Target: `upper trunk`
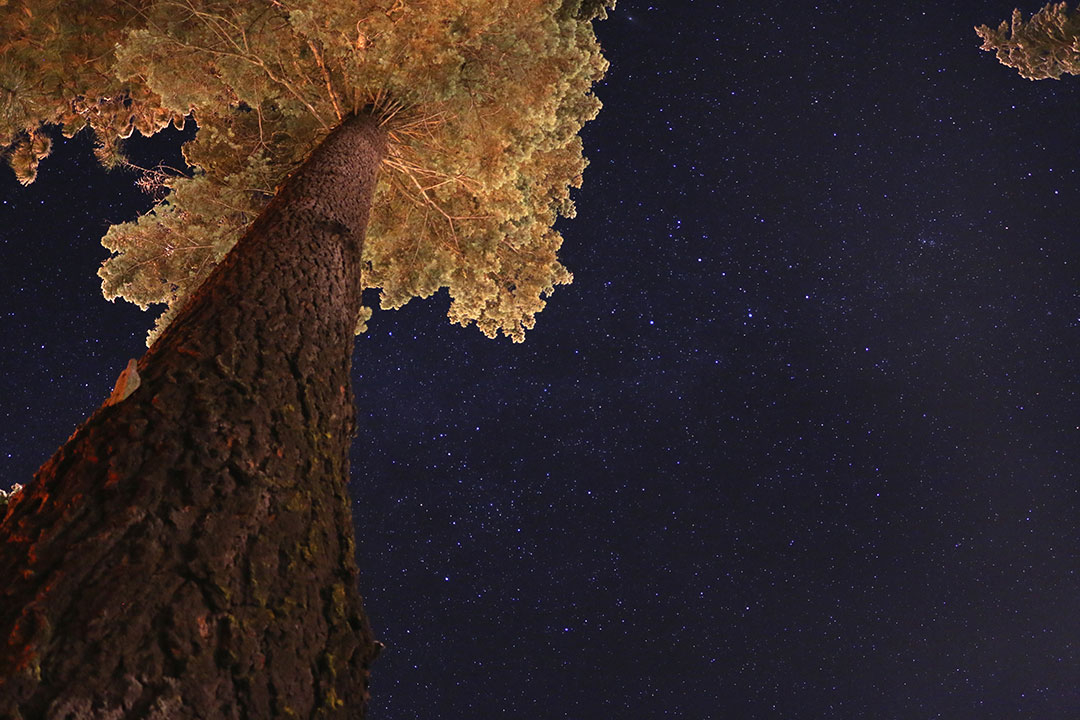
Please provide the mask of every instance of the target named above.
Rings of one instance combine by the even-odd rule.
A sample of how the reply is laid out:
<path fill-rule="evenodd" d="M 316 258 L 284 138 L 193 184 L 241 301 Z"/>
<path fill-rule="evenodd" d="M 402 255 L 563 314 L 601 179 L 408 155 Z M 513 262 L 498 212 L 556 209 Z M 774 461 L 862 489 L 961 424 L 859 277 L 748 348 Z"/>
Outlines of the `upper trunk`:
<path fill-rule="evenodd" d="M 0 664 L 0 718 L 186 718 L 361 717 L 365 706 L 368 668 L 377 651 L 356 587 L 352 520 L 346 486 L 354 417 L 350 372 L 355 322 L 360 305 L 359 272 L 363 235 L 386 136 L 373 118 L 365 114 L 348 119 L 315 150 L 137 365 L 141 382 L 131 396 L 100 408 L 39 471 L 32 482 L 12 501 L 0 526 Z"/>

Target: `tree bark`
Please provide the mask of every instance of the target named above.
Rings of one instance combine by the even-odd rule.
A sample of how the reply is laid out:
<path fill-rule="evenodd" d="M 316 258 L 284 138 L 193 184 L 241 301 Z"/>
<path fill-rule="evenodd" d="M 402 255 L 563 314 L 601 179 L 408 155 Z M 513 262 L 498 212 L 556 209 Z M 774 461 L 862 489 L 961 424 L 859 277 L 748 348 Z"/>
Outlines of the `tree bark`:
<path fill-rule="evenodd" d="M 376 174 L 385 150 L 386 136 L 371 115 L 357 115 L 334 130 L 294 175 L 138 364 L 139 385 L 129 397 L 101 407 L 42 468 L 7 508 L 0 535 L 0 717 L 33 719 L 170 718 L 358 718 L 366 708 L 368 671 L 378 649 L 360 602 L 347 481 L 355 415 L 350 375 L 355 323 L 360 306 L 359 272 L 361 250 Z"/>

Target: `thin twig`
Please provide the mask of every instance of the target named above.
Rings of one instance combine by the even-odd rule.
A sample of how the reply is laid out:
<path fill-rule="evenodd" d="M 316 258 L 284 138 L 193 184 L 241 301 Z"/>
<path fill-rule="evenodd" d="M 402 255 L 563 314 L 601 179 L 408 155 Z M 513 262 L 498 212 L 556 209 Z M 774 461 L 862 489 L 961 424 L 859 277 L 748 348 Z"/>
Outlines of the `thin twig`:
<path fill-rule="evenodd" d="M 330 74 L 328 69 L 316 44 L 312 39 L 308 39 L 308 44 L 313 53 L 317 63 L 322 73 L 328 94 L 332 103 L 339 122 L 343 121 L 343 115 L 338 100 L 337 96 L 332 86 Z"/>

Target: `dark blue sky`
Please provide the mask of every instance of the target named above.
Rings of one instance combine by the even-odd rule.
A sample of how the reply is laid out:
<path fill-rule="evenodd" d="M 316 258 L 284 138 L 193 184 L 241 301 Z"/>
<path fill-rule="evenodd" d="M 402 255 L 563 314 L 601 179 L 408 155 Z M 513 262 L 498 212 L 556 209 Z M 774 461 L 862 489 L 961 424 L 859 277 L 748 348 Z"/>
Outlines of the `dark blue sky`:
<path fill-rule="evenodd" d="M 374 671 L 372 718 L 499 717 L 590 720 L 612 718 L 1073 718 L 1080 715 L 1078 534 L 1080 255 L 1080 78 L 1031 83 L 982 52 L 971 26 L 1007 18 L 1012 3 L 759 3 L 736 10 L 697 0 L 663 4 L 624 0 L 598 30 L 612 69 L 597 91 L 606 107 L 583 134 L 590 162 L 575 221 L 563 222 L 564 260 L 576 282 L 557 291 L 522 346 L 447 324 L 445 295 L 374 316 L 354 356 L 360 434 L 352 455 L 361 591 L 386 649 Z M 105 397 L 128 358 L 141 354 L 149 315 L 102 300 L 94 271 L 106 254 L 97 242 L 108 223 L 130 218 L 148 205 L 126 176 L 98 171 L 83 138 L 62 144 L 29 189 L 0 172 L 0 471 L 4 483 L 23 482 Z M 176 157 L 176 141 L 136 146 L 145 158 Z"/>

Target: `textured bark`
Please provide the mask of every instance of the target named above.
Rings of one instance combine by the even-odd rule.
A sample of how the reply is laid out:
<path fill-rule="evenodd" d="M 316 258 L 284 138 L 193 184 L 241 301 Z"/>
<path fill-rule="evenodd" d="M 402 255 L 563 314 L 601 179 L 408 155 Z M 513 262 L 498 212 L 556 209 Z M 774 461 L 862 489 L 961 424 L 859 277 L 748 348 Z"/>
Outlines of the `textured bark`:
<path fill-rule="evenodd" d="M 360 114 L 339 126 L 292 177 L 242 239 L 138 364 L 139 385 L 129 397 L 99 409 L 42 468 L 6 510 L 0 533 L 0 718 L 358 718 L 365 713 L 368 667 L 378 652 L 357 592 L 351 512 L 346 486 L 354 417 L 350 366 L 360 294 L 357 282 L 361 247 L 376 174 L 386 137 L 372 117 Z"/>

